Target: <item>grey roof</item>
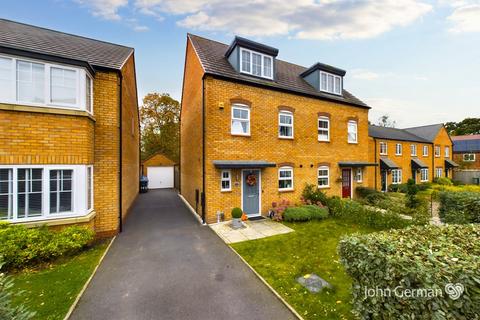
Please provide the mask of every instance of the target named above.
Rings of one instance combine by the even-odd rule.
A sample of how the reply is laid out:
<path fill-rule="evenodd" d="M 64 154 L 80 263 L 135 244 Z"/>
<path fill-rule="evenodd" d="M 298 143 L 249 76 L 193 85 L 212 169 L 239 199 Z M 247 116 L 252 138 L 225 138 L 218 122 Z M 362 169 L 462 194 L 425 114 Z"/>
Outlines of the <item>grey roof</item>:
<path fill-rule="evenodd" d="M 236 71 L 228 61 L 225 55 L 229 47 L 228 45 L 212 40 L 189 34 L 188 36 L 197 54 L 204 69 L 205 73 L 218 76 L 236 81 L 240 81 L 271 88 L 310 96 L 318 98 L 347 104 L 365 108 L 369 108 L 366 104 L 347 91 L 343 90 L 342 96 L 330 94 L 318 91 L 309 84 L 300 76 L 308 68 L 276 59 L 276 76 L 275 80 L 269 80 L 242 74 Z"/>
<path fill-rule="evenodd" d="M 480 139 L 473 139 L 469 140 L 453 140 L 453 151 L 456 152 L 460 153 L 471 152 L 480 152 Z"/>
<path fill-rule="evenodd" d="M 374 166 L 378 166 L 378 164 L 369 162 L 361 161 L 342 161 L 337 164 L 341 167 L 359 167 Z"/>
<path fill-rule="evenodd" d="M 406 141 L 418 142 L 429 143 L 430 141 L 418 136 L 413 134 L 405 129 L 401 129 L 386 127 L 379 126 L 369 125 L 369 136 L 376 138 L 383 139 L 395 140 Z"/>
<path fill-rule="evenodd" d="M 276 165 L 275 163 L 269 162 L 262 160 L 214 160 L 213 163 L 216 168 L 223 169 L 247 168 L 258 168 L 271 167 L 275 167 Z"/>
<path fill-rule="evenodd" d="M 93 66 L 119 70 L 124 63 L 135 49 L 119 45 L 74 35 L 52 30 L 3 19 L 0 19 L 0 48 L 8 48 L 69 59 L 86 62 Z"/>
<path fill-rule="evenodd" d="M 411 161 L 411 167 L 415 169 L 424 168 L 428 168 L 428 165 L 427 165 L 419 159 L 417 158 L 412 158 Z"/>
<path fill-rule="evenodd" d="M 407 128 L 403 129 L 410 133 L 422 138 L 430 142 L 434 142 L 435 139 L 438 133 L 443 126 L 443 124 L 435 124 L 433 125 L 429 125 L 417 127 Z"/>
<path fill-rule="evenodd" d="M 445 167 L 448 168 L 459 167 L 459 163 L 458 165 L 455 161 L 449 159 L 445 159 Z"/>
<path fill-rule="evenodd" d="M 381 169 L 396 169 L 400 167 L 394 162 L 390 159 L 386 157 L 381 157 L 380 160 L 380 165 Z"/>

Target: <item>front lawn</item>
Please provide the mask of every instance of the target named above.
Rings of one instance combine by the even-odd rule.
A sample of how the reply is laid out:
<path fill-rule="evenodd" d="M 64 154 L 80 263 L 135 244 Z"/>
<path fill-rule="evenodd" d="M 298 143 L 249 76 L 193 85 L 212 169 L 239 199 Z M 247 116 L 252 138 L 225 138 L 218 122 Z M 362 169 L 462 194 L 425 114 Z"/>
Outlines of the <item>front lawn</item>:
<path fill-rule="evenodd" d="M 24 291 L 13 300 L 15 305 L 23 304 L 31 311 L 36 311 L 35 319 L 63 319 L 85 283 L 91 275 L 99 260 L 105 251 L 109 242 L 105 241 L 94 246 L 73 257 L 63 258 L 56 261 L 45 267 L 34 270 L 26 270 L 12 275 L 14 279 L 14 285 L 13 290 L 17 292 Z"/>
<path fill-rule="evenodd" d="M 357 233 L 369 233 L 377 230 L 339 219 L 330 218 L 322 221 L 314 221 L 306 223 L 284 223 L 289 227 L 296 230 L 292 233 L 256 240 L 232 244 L 233 248 L 305 319 L 349 319 L 354 318 L 350 312 L 351 308 L 351 280 L 346 274 L 337 254 L 337 246 L 341 237 L 348 234 Z M 312 294 L 295 281 L 297 277 L 314 272 L 334 286 L 331 290 L 326 289 L 318 294 Z"/>

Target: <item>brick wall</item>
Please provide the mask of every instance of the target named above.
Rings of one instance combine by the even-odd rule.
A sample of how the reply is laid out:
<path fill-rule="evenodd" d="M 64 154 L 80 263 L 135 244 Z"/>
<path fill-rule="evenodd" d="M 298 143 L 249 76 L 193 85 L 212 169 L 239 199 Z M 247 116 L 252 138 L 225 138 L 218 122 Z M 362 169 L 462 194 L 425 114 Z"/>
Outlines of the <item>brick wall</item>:
<path fill-rule="evenodd" d="M 434 145 L 439 146 L 441 147 L 440 157 L 434 157 L 434 168 L 442 168 L 443 172 L 442 177 L 446 176 L 445 175 L 445 160 L 448 159 L 453 159 L 453 149 L 452 142 L 445 128 L 443 127 L 442 127 L 436 137 L 434 141 Z M 449 153 L 449 158 L 445 157 L 445 147 L 448 146 L 450 150 Z M 451 179 L 453 175 L 450 169 L 449 176 Z M 431 176 L 434 177 L 434 175 Z"/>
<path fill-rule="evenodd" d="M 463 155 L 466 154 L 471 154 L 468 152 L 464 152 L 460 153 L 457 153 L 453 154 L 453 161 L 460 165 L 459 169 L 480 169 L 480 152 L 473 152 L 474 155 L 475 153 L 475 161 L 469 162 L 471 161 L 464 161 L 463 159 Z"/>
<path fill-rule="evenodd" d="M 238 170 L 232 172 L 232 192 L 220 192 L 220 171 L 214 167 L 212 160 L 264 160 L 276 163 L 292 162 L 294 170 L 294 191 L 278 192 L 278 168 L 266 168 L 261 171 L 261 212 L 266 213 L 271 207 L 271 202 L 287 199 L 294 203 L 298 202 L 305 183 L 317 184 L 317 169 L 319 163 L 328 163 L 330 168 L 330 187 L 325 190 L 327 194 L 341 196 L 341 169 L 338 165 L 338 161 L 368 161 L 368 110 L 336 103 L 239 84 L 206 77 L 206 169 L 207 223 L 215 222 L 217 210 L 225 212 L 228 219 L 232 208 L 241 206 L 241 176 Z M 231 136 L 231 99 L 247 100 L 251 106 L 251 137 Z M 294 140 L 278 139 L 278 106 L 286 106 L 294 108 Z M 317 135 L 317 121 L 319 112 L 330 113 L 330 142 L 319 142 Z M 347 123 L 352 118 L 358 119 L 358 144 L 348 144 L 347 139 Z M 367 171 L 365 169 L 364 184 L 368 183 Z M 353 182 L 353 191 L 357 184 Z"/>
<path fill-rule="evenodd" d="M 186 59 L 184 74 L 181 109 L 181 141 L 180 158 L 181 181 L 180 183 L 181 193 L 197 212 L 201 215 L 201 204 L 196 204 L 195 191 L 197 190 L 202 191 L 202 83 L 203 69 L 189 40 L 187 40 Z"/>

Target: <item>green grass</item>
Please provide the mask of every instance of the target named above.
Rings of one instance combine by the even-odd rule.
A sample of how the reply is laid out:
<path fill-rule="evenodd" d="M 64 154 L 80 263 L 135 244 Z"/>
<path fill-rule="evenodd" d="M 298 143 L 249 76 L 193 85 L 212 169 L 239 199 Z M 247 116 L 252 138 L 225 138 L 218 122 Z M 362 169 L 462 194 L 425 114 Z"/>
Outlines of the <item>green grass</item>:
<path fill-rule="evenodd" d="M 13 289 L 15 292 L 24 291 L 14 298 L 14 304 L 23 304 L 31 310 L 36 312 L 34 319 L 63 319 L 82 288 L 92 273 L 102 255 L 105 251 L 109 242 L 105 241 L 73 257 L 63 258 L 49 265 L 38 270 L 26 270 L 12 275 L 14 279 L 14 285 Z"/>
<path fill-rule="evenodd" d="M 346 274 L 337 254 L 337 245 L 342 236 L 353 233 L 369 233 L 375 230 L 337 219 L 327 219 L 319 222 L 297 223 L 284 223 L 296 231 L 291 233 L 262 239 L 232 244 L 232 246 L 296 311 L 306 319 L 351 319 L 351 280 Z M 317 294 L 310 293 L 296 282 L 296 278 L 314 272 L 334 286 L 331 290 L 326 289 Z"/>

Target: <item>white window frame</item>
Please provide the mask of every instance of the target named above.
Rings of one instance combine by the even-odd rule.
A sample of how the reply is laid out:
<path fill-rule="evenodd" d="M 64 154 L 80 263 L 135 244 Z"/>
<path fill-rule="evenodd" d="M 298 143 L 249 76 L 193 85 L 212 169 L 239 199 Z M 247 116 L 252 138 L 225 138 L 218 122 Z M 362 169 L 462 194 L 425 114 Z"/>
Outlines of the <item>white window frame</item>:
<path fill-rule="evenodd" d="M 294 116 L 292 112 L 288 111 L 280 111 L 279 114 L 278 118 L 279 132 L 279 138 L 286 139 L 293 139 L 294 137 Z M 292 135 L 290 136 L 281 135 L 281 130 L 280 130 L 282 126 L 285 127 L 290 127 L 292 131 Z M 282 124 L 280 121 L 281 116 L 284 116 L 291 117 L 291 124 Z"/>
<path fill-rule="evenodd" d="M 392 174 L 392 184 L 401 184 L 402 182 L 402 169 L 393 169 L 391 170 Z"/>
<path fill-rule="evenodd" d="M 57 216 L 58 215 L 63 215 L 70 214 L 74 212 L 75 212 L 74 203 L 75 205 L 74 182 L 74 170 L 72 169 L 55 169 L 51 168 L 53 169 L 48 169 L 48 176 L 44 177 L 48 180 L 49 184 L 51 182 L 50 177 L 50 172 L 53 171 L 57 171 L 70 170 L 72 171 L 71 186 L 71 209 L 70 211 L 52 212 L 50 210 L 50 200 L 49 198 L 49 203 L 44 204 L 48 206 L 48 208 L 49 214 Z M 57 178 L 57 191 L 53 191 L 57 193 L 57 209 L 59 209 L 60 203 L 60 195 L 61 191 L 60 184 L 62 180 Z M 48 189 L 49 196 L 50 198 L 50 196 L 52 192 L 50 189 L 50 184 L 49 187 L 49 191 Z"/>
<path fill-rule="evenodd" d="M 85 181 L 86 181 L 85 185 L 86 189 L 85 191 L 87 196 L 86 197 L 86 208 L 87 212 L 90 212 L 94 210 L 94 168 L 92 165 L 88 165 L 87 167 L 86 165 Z M 89 185 L 88 177 L 88 173 L 89 169 L 91 173 L 91 182 L 90 180 L 91 187 L 90 194 L 91 200 L 91 207 L 89 207 L 88 198 L 88 183 Z"/>
<path fill-rule="evenodd" d="M 231 179 L 231 170 L 223 170 L 221 171 L 220 188 L 221 192 L 227 192 L 232 190 Z M 228 188 L 224 188 L 223 186 L 223 182 L 228 182 Z M 224 178 L 224 173 L 228 173 L 228 178 Z"/>
<path fill-rule="evenodd" d="M 323 116 L 319 116 L 317 120 L 317 129 L 318 141 L 329 142 L 330 140 L 330 121 L 329 117 Z M 328 123 L 327 124 L 327 128 L 320 128 L 320 121 Z M 319 133 L 319 131 L 325 132 L 326 130 L 327 135 L 326 140 L 322 134 L 322 137 Z"/>
<path fill-rule="evenodd" d="M 81 217 L 86 215 L 93 210 L 94 204 L 92 195 L 92 209 L 87 210 L 86 181 L 86 165 L 0 165 L 0 169 L 12 169 L 12 179 L 13 177 L 12 189 L 13 193 L 11 203 L 12 208 L 11 219 L 5 220 L 0 220 L 14 223 L 21 222 L 31 222 L 76 217 Z M 42 169 L 42 215 L 33 217 L 18 218 L 18 169 Z M 50 213 L 50 170 L 73 170 L 72 181 L 72 212 Z M 93 184 L 92 186 L 92 194 L 93 192 Z"/>
<path fill-rule="evenodd" d="M 14 104 L 28 106 L 54 108 L 59 109 L 78 110 L 85 111 L 93 114 L 93 79 L 91 85 L 92 112 L 87 111 L 86 100 L 86 78 L 88 77 L 93 78 L 86 69 L 79 67 L 74 67 L 67 65 L 55 63 L 51 63 L 46 61 L 11 55 L 0 54 L 1 58 L 11 59 L 11 79 L 12 83 L 10 87 L 10 98 L 5 99 L 0 96 L 0 103 Z M 18 99 L 17 70 L 17 61 L 40 64 L 44 65 L 44 77 L 43 81 L 44 89 L 44 102 L 40 103 L 36 102 L 23 101 Z M 76 104 L 66 104 L 52 103 L 51 100 L 51 68 L 58 68 L 68 70 L 75 71 L 76 75 Z"/>
<path fill-rule="evenodd" d="M 466 162 L 475 162 L 476 160 L 476 154 L 474 153 L 464 153 L 463 156 L 463 161 Z"/>
<path fill-rule="evenodd" d="M 402 155 L 403 147 L 401 143 L 397 143 L 396 146 L 395 156 L 396 155 Z"/>
<path fill-rule="evenodd" d="M 94 107 L 93 90 L 93 86 L 94 84 L 93 79 L 87 72 L 86 75 L 85 81 L 90 83 L 90 92 L 88 96 L 87 91 L 87 87 L 85 83 L 85 98 L 86 102 L 85 103 L 85 107 L 86 111 L 93 115 L 94 113 Z M 88 107 L 87 100 L 90 100 L 90 110 Z"/>
<path fill-rule="evenodd" d="M 425 145 L 423 147 L 423 156 L 426 157 L 427 157 L 429 152 L 428 151 L 428 147 L 429 146 Z"/>
<path fill-rule="evenodd" d="M 415 144 L 411 144 L 410 146 L 411 156 L 417 156 L 417 145 Z"/>
<path fill-rule="evenodd" d="M 387 142 L 381 141 L 379 144 L 379 149 L 380 155 L 387 155 L 388 153 L 388 146 Z M 384 151 L 381 149 L 383 149 L 382 146 L 384 146 Z"/>
<path fill-rule="evenodd" d="M 13 206 L 15 205 L 14 200 L 15 202 L 14 195 L 14 189 L 13 182 L 14 184 L 14 179 L 13 175 L 15 170 L 11 168 L 3 168 L 9 170 L 7 180 L 0 180 L 4 183 L 7 182 L 8 184 L 8 188 L 7 192 L 4 192 L 0 194 L 3 196 L 7 196 L 8 205 L 7 208 L 7 217 L 6 221 L 11 220 L 13 217 Z"/>
<path fill-rule="evenodd" d="M 359 167 L 357 169 L 356 167 L 355 174 L 355 181 L 358 183 L 362 183 L 363 181 L 363 168 Z"/>
<path fill-rule="evenodd" d="M 441 157 L 441 146 L 437 145 L 435 147 L 435 153 L 434 151 L 435 158 L 437 158 Z"/>
<path fill-rule="evenodd" d="M 285 166 L 284 167 L 280 167 L 278 170 L 278 179 L 279 183 L 281 181 L 291 180 L 291 187 L 287 188 L 280 188 L 280 186 L 278 187 L 279 191 L 289 191 L 294 189 L 294 176 L 293 167 Z M 291 173 L 291 177 L 281 177 L 281 174 L 279 174 L 283 171 L 289 172 Z"/>
<path fill-rule="evenodd" d="M 349 120 L 347 126 L 347 140 L 349 144 L 358 144 L 358 125 L 357 121 L 353 120 Z M 350 131 L 351 125 L 354 125 L 355 140 L 351 140 L 350 137 Z"/>
<path fill-rule="evenodd" d="M 330 171 L 328 166 L 319 166 L 317 170 L 317 186 L 319 189 L 324 188 L 329 188 L 330 186 Z M 326 177 L 327 181 L 327 185 L 319 185 L 318 181 L 320 178 L 325 179 Z M 320 175 L 320 170 L 325 170 L 327 171 L 327 175 Z"/>
<path fill-rule="evenodd" d="M 435 178 L 439 178 L 443 176 L 443 168 L 435 168 Z"/>
<path fill-rule="evenodd" d="M 450 158 L 450 148 L 449 146 L 445 146 L 445 151 L 444 149 L 445 153 L 445 158 Z"/>
<path fill-rule="evenodd" d="M 429 180 L 429 175 L 428 168 L 421 168 L 420 171 L 420 181 L 423 182 L 428 182 Z"/>
<path fill-rule="evenodd" d="M 240 68 L 240 72 L 243 73 L 258 77 L 266 78 L 269 79 L 273 79 L 274 67 L 273 62 L 274 64 L 273 58 L 272 56 L 263 54 L 263 53 L 258 52 L 243 48 L 240 48 L 240 56 L 239 60 Z M 253 74 L 253 54 L 255 54 L 260 55 L 261 63 L 261 75 L 259 75 Z M 250 71 L 246 70 L 243 69 L 243 60 L 242 55 L 243 57 L 243 52 L 248 52 L 250 57 L 249 59 Z M 271 75 L 269 76 L 265 74 L 265 58 L 270 59 L 271 63 Z"/>
<path fill-rule="evenodd" d="M 231 108 L 231 133 L 232 135 L 245 136 L 250 136 L 251 124 L 251 118 L 250 109 L 247 105 L 237 104 L 233 104 Z M 248 128 L 247 133 L 239 133 L 233 132 L 233 122 L 234 120 L 242 122 L 246 122 L 248 123 L 247 130 Z M 246 119 L 234 118 L 234 110 L 236 109 L 243 110 L 247 110 L 248 118 Z"/>
<path fill-rule="evenodd" d="M 338 95 L 342 95 L 343 85 L 343 79 L 342 77 L 328 72 L 323 71 L 319 71 L 319 87 L 320 91 L 325 92 L 332 94 Z M 328 80 L 329 76 L 334 78 L 333 79 L 333 87 L 329 89 Z M 324 74 L 326 78 L 326 82 L 325 87 L 321 86 L 323 85 L 322 77 Z M 336 80 L 339 80 L 340 86 L 339 84 L 339 88 Z"/>

